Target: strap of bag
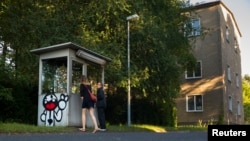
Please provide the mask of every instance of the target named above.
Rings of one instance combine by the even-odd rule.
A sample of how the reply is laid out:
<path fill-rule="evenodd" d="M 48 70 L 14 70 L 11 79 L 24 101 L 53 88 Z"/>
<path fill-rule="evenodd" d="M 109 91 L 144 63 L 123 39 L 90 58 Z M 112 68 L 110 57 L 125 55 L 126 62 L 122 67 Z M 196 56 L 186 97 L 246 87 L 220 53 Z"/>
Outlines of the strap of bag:
<path fill-rule="evenodd" d="M 89 89 L 84 85 L 88 91 L 89 93 L 90 96 L 91 94 L 91 93 Z"/>

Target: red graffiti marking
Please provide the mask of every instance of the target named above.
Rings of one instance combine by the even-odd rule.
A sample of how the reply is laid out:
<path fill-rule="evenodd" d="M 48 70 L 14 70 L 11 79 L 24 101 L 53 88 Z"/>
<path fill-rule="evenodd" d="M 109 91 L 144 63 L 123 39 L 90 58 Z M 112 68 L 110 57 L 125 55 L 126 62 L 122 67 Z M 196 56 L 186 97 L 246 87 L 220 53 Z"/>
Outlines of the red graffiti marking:
<path fill-rule="evenodd" d="M 54 102 L 49 102 L 45 104 L 45 108 L 48 110 L 54 110 L 56 107 L 56 103 Z"/>

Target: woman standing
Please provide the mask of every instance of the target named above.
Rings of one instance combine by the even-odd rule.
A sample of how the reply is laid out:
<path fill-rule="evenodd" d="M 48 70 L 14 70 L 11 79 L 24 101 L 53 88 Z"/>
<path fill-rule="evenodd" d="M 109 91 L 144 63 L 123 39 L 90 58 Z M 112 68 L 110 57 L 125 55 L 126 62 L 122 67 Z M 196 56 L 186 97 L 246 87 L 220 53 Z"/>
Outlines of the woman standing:
<path fill-rule="evenodd" d="M 104 131 L 106 131 L 105 116 L 106 101 L 105 97 L 102 83 L 99 82 L 97 85 L 97 105 L 96 103 L 97 108 L 98 118 L 100 126 L 101 129 L 99 130 Z"/>
<path fill-rule="evenodd" d="M 79 130 L 84 131 L 86 131 L 85 127 L 86 123 L 86 112 L 89 111 L 89 114 L 94 125 L 94 129 L 92 133 L 94 133 L 99 130 L 101 130 L 98 127 L 95 115 L 94 114 L 94 103 L 90 98 L 89 90 L 90 92 L 91 90 L 91 86 L 89 82 L 87 77 L 86 76 L 82 76 L 81 78 L 80 91 L 80 95 L 82 102 L 82 128 L 79 128 Z"/>

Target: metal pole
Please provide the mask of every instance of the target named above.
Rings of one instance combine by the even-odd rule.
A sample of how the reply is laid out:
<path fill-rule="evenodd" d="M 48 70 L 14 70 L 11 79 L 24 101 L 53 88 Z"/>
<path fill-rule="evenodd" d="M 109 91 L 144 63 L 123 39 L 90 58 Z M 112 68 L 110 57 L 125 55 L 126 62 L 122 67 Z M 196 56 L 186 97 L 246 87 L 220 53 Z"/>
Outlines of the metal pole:
<path fill-rule="evenodd" d="M 130 82 L 131 84 L 130 79 L 130 34 L 129 27 L 130 29 L 129 22 L 131 20 L 137 19 L 140 17 L 136 14 L 129 16 L 126 18 L 127 22 L 127 33 L 128 31 L 127 36 L 128 34 L 127 41 L 127 55 L 128 55 L 127 57 L 128 61 L 127 59 L 128 63 L 128 101 L 127 105 L 128 110 L 127 113 L 128 111 L 127 116 L 128 116 L 127 118 L 128 122 L 127 120 L 128 123 L 127 123 L 129 127 L 131 124 L 131 89 Z"/>
<path fill-rule="evenodd" d="M 127 59 L 128 65 L 128 99 L 127 103 L 128 101 L 127 105 L 128 110 L 127 113 L 128 111 L 127 116 L 128 116 L 127 118 L 128 122 L 127 120 L 128 123 L 127 123 L 129 127 L 131 124 L 131 102 L 130 89 L 131 91 L 130 82 L 130 37 L 129 24 L 129 20 L 127 20 L 127 33 L 128 31 L 127 36 L 128 34 L 127 41 L 127 55 L 128 55 L 127 57 L 128 61 Z"/>

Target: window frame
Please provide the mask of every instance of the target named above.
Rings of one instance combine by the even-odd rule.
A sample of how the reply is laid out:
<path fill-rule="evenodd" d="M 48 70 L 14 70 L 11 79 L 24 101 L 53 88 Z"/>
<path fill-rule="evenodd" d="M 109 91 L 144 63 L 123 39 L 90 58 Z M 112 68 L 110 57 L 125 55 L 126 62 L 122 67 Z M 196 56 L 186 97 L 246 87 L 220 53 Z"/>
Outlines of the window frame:
<path fill-rule="evenodd" d="M 62 57 L 46 59 L 42 59 L 42 65 L 43 67 L 41 75 L 42 78 L 41 83 L 42 90 L 41 90 L 43 95 L 49 92 L 58 93 L 66 93 L 67 91 L 67 87 L 68 83 L 67 80 L 68 78 L 67 73 L 68 73 L 67 66 L 68 68 L 67 60 L 68 60 L 67 56 L 62 56 Z"/>
<path fill-rule="evenodd" d="M 240 116 L 241 114 L 241 106 L 240 101 L 237 101 L 237 115 Z"/>
<path fill-rule="evenodd" d="M 197 95 L 187 95 L 186 98 L 186 111 L 189 112 L 203 112 L 204 103 L 203 100 L 203 95 L 199 94 L 195 94 Z M 197 98 L 200 97 L 200 99 Z M 200 106 L 200 108 L 197 107 Z M 194 105 L 189 105 L 192 104 Z M 198 101 L 199 100 L 201 101 Z M 199 102 L 201 103 L 198 103 Z M 198 105 L 199 104 L 201 105 Z M 192 108 L 194 109 L 191 109 Z"/>
<path fill-rule="evenodd" d="M 229 65 L 227 67 L 227 80 L 231 82 L 232 80 L 231 73 L 231 69 Z"/>
<path fill-rule="evenodd" d="M 239 46 L 237 38 L 235 36 L 234 41 L 234 48 L 236 53 L 237 53 Z"/>
<path fill-rule="evenodd" d="M 236 73 L 236 79 L 235 77 L 236 81 L 236 87 L 238 87 L 239 89 L 240 83 L 239 75 L 240 74 Z"/>
<path fill-rule="evenodd" d="M 227 42 L 229 42 L 230 30 L 228 26 L 226 26 L 226 32 L 225 30 L 226 38 Z"/>
<path fill-rule="evenodd" d="M 229 96 L 228 99 L 228 108 L 231 113 L 233 110 L 233 103 L 232 96 Z"/>
<path fill-rule="evenodd" d="M 198 60 L 196 64 L 195 71 L 194 69 L 191 73 L 191 70 L 186 69 L 185 74 L 185 78 L 188 79 L 193 79 L 202 78 L 202 62 L 200 59 L 199 62 Z M 192 74 L 192 76 L 189 75 Z M 196 75 L 199 74 L 201 75 Z"/>
<path fill-rule="evenodd" d="M 201 35 L 201 25 L 200 18 L 192 18 L 188 23 L 184 25 L 184 28 L 186 32 L 185 33 L 185 36 L 190 37 L 194 36 L 198 36 Z M 191 28 L 190 30 L 186 28 L 189 26 Z"/>

